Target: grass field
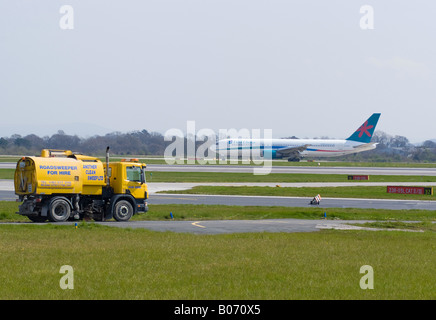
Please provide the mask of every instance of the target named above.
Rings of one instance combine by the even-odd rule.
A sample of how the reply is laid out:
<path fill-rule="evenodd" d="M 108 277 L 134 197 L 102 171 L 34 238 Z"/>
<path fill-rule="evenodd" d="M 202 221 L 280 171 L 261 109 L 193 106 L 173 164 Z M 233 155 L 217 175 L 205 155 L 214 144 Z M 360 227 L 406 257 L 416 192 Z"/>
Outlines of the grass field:
<path fill-rule="evenodd" d="M 78 229 L 68 226 L 28 224 L 14 225 L 0 225 L 0 299 L 218 299 L 242 300 L 253 299 L 432 299 L 436 298 L 434 265 L 436 265 L 436 234 L 434 224 L 428 223 L 435 219 L 434 212 L 418 210 L 399 211 L 352 209 L 327 209 L 328 219 L 408 220 L 425 222 L 416 225 L 425 232 L 417 233 L 386 231 L 322 231 L 314 233 L 264 233 L 217 235 L 196 235 L 103 227 L 92 223 L 80 223 Z M 233 219 L 296 218 L 319 219 L 324 213 L 318 208 L 247 207 L 182 205 L 152 205 L 149 213 L 133 217 L 142 220 L 169 219 L 169 211 L 173 212 L 175 219 L 197 220 L 208 219 Z M 19 205 L 15 202 L 0 202 L 0 219 L 4 221 L 28 221 L 14 213 Z M 58 284 L 62 276 L 59 272 L 62 265 L 70 265 L 74 271 L 74 290 L 62 290 Z M 361 278 L 360 269 L 362 265 L 370 265 L 374 271 L 374 289 L 361 290 L 359 283 Z M 407 227 L 393 220 L 387 227 Z M 380 221 L 375 227 L 382 226 Z"/>
<path fill-rule="evenodd" d="M 168 220 L 170 211 L 176 220 L 295 218 L 320 219 L 326 210 L 328 219 L 359 220 L 377 220 L 367 226 L 390 229 L 403 228 L 425 231 L 417 233 L 398 231 L 347 231 L 327 230 L 311 233 L 256 233 L 221 235 L 199 235 L 104 227 L 93 223 L 80 223 L 77 229 L 71 226 L 28 224 L 0 224 L 0 299 L 79 299 L 83 300 L 104 299 L 227 299 L 231 300 L 272 299 L 314 299 L 318 300 L 341 299 L 435 299 L 436 232 L 435 211 L 415 210 L 379 210 L 328 208 L 245 207 L 192 205 L 151 205 L 149 213 L 134 216 L 133 220 Z M 327 182 L 344 181 L 347 175 L 295 175 L 273 174 L 266 176 L 254 176 L 250 174 L 204 174 L 155 172 L 153 182 L 206 182 L 240 182 L 255 178 L 270 179 L 250 182 L 290 182 L 312 181 Z M 252 194 L 294 195 L 292 189 L 300 196 L 312 197 L 319 192 L 324 197 L 332 196 L 373 197 L 386 193 L 386 187 L 327 188 L 302 188 L 228 187 L 221 189 L 214 187 L 210 189 L 195 189 L 190 192 Z M 0 202 L 0 222 L 28 222 L 27 218 L 15 214 L 18 204 L 14 202 Z M 62 290 L 59 285 L 62 275 L 59 271 L 62 265 L 70 265 L 74 271 L 74 290 Z M 359 285 L 362 275 L 359 268 L 368 264 L 374 269 L 374 289 L 362 290 Z M 11 179 L 14 169 L 1 169 L 0 179 Z M 371 181 L 375 179 L 393 179 L 384 181 L 404 181 L 405 177 L 371 176 Z M 433 181 L 434 177 L 407 177 L 407 182 Z M 399 221 L 421 221 L 412 224 Z"/>
<path fill-rule="evenodd" d="M 66 226 L 0 225 L 0 299 L 233 299 L 404 299 L 435 299 L 436 236 L 434 232 L 415 233 L 354 231 L 325 231 L 314 233 L 273 234 L 269 233 L 218 235 L 201 235 L 166 233 L 104 227 L 91 224 L 81 224 L 78 229 Z M 62 290 L 58 284 L 62 276 L 59 272 L 62 265 L 70 265 L 74 272 L 74 290 Z M 361 290 L 359 283 L 361 278 L 360 267 L 368 264 L 374 269 L 374 289 Z"/>
<path fill-rule="evenodd" d="M 169 220 L 171 211 L 175 220 L 186 220 L 190 221 L 205 220 L 219 220 L 226 219 L 233 220 L 237 219 L 239 220 L 248 219 L 252 220 L 263 219 L 281 219 L 285 218 L 306 219 L 319 219 L 324 217 L 325 212 L 328 219 L 355 220 L 398 221 L 425 221 L 429 222 L 436 221 L 436 212 L 427 210 L 394 210 L 372 209 L 344 208 L 330 208 L 326 209 L 316 207 L 304 208 L 281 207 L 277 206 L 268 207 L 260 206 L 247 206 L 201 205 L 171 204 L 165 205 L 150 205 L 150 209 L 148 213 L 137 214 L 132 217 L 132 220 Z M 30 222 L 28 218 L 15 213 L 18 209 L 18 203 L 7 201 L 0 201 L 0 222 Z"/>

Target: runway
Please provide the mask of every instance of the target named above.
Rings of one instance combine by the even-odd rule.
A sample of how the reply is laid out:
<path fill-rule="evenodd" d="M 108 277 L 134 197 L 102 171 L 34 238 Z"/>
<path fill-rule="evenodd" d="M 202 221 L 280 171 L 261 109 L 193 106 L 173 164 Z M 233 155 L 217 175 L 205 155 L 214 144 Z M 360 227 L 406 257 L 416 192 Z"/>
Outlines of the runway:
<path fill-rule="evenodd" d="M 341 167 L 339 166 L 335 167 L 323 166 L 321 162 L 321 166 L 285 166 L 273 165 L 271 168 L 271 173 L 289 173 L 312 174 L 333 174 L 356 175 L 404 175 L 427 176 L 436 176 L 436 168 L 423 168 L 401 167 Z M 187 165 L 177 164 L 173 165 L 163 164 L 147 164 L 147 172 L 219 172 L 248 173 L 252 173 L 255 168 L 262 168 L 262 166 L 240 165 Z M 13 169 L 16 167 L 16 163 L 8 162 L 0 162 L 0 168 L 6 168 Z"/>
<path fill-rule="evenodd" d="M 405 175 L 428 176 L 436 176 L 436 168 L 422 168 L 400 167 L 330 167 L 320 165 L 322 166 L 271 166 L 271 173 L 284 173 L 317 174 L 333 174 L 356 175 Z M 218 172 L 249 173 L 253 173 L 254 168 L 260 168 L 263 166 L 225 165 L 163 165 L 151 164 L 146 166 L 148 172 L 160 171 L 169 172 Z"/>

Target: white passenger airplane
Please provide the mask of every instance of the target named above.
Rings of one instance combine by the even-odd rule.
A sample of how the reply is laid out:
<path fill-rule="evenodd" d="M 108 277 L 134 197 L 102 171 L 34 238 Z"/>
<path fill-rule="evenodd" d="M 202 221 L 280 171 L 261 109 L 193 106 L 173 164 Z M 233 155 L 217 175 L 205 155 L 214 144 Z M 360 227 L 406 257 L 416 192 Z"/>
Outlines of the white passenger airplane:
<path fill-rule="evenodd" d="M 377 143 L 372 143 L 371 139 L 381 113 L 374 113 L 348 138 L 344 140 L 330 139 L 244 139 L 240 138 L 234 139 L 223 139 L 210 149 L 219 153 L 221 157 L 243 156 L 248 151 L 254 154 L 256 149 L 258 155 L 267 159 L 288 158 L 288 161 L 299 161 L 303 157 L 332 157 L 361 152 L 371 150 L 376 148 Z"/>

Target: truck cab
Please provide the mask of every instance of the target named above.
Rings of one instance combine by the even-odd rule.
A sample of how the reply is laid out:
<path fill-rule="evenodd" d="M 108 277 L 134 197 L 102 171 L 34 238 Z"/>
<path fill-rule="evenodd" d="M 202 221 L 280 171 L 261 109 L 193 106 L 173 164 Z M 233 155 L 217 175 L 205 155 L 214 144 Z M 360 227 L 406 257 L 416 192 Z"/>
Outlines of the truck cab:
<path fill-rule="evenodd" d="M 124 159 L 118 162 L 109 163 L 109 177 L 110 179 L 109 184 L 113 190 L 113 193 L 120 196 L 125 195 L 131 195 L 136 201 L 135 205 L 136 205 L 135 211 L 147 211 L 148 209 L 146 202 L 148 196 L 148 192 L 145 175 L 145 170 L 146 166 L 138 161 L 138 159 Z"/>

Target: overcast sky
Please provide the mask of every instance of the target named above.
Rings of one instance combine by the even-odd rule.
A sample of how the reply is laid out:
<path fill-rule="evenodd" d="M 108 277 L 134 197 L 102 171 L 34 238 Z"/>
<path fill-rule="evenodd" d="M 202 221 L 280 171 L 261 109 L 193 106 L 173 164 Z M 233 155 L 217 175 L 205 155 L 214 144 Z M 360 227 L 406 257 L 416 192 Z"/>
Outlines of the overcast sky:
<path fill-rule="evenodd" d="M 196 129 L 272 129 L 274 137 L 296 136 L 302 138 L 327 136 L 331 138 L 346 138 L 374 112 L 382 113 L 377 129 L 392 135 L 406 136 L 412 143 L 436 138 L 436 40 L 436 1 L 301 0 L 130 0 L 0 0 L 0 136 L 35 134 L 50 135 L 60 130 L 83 137 L 115 131 L 127 132 L 144 129 L 163 133 L 171 127 L 186 131 L 187 121 L 195 121 Z M 73 29 L 61 29 L 60 22 L 65 16 L 59 9 L 64 5 L 70 5 L 74 14 Z M 367 14 L 359 12 L 363 5 L 372 5 L 374 29 L 362 29 L 360 21 Z M 72 22 L 63 20 L 63 26 Z"/>

